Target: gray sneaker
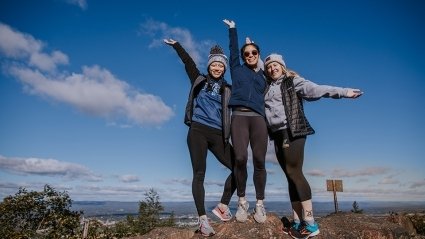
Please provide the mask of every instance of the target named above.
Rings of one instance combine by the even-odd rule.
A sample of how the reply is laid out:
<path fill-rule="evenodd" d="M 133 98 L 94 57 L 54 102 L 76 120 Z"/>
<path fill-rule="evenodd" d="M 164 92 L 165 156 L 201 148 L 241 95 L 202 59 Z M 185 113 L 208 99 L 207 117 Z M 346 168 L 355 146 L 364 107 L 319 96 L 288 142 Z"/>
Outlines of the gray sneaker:
<path fill-rule="evenodd" d="M 235 216 L 237 221 L 240 222 L 245 222 L 247 220 L 248 214 L 249 205 L 248 201 L 242 202 L 244 203 L 239 202 L 237 211 Z"/>
<path fill-rule="evenodd" d="M 257 223 L 263 223 L 265 222 L 267 218 L 265 209 L 263 204 L 256 204 L 256 206 L 254 210 L 254 218 Z"/>
<path fill-rule="evenodd" d="M 199 230 L 198 230 L 203 236 L 208 237 L 215 235 L 215 231 L 214 230 L 210 225 L 208 221 L 208 219 L 199 218 Z"/>

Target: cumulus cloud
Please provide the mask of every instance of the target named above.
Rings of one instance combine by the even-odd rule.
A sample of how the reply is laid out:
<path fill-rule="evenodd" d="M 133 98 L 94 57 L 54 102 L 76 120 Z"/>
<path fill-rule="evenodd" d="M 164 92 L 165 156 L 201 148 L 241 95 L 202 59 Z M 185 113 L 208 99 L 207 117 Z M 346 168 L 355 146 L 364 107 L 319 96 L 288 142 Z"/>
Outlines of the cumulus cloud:
<path fill-rule="evenodd" d="M 140 181 L 139 177 L 135 175 L 123 175 L 119 176 L 120 181 L 126 183 L 136 182 Z"/>
<path fill-rule="evenodd" d="M 55 51 L 50 54 L 43 52 L 43 43 L 31 36 L 14 30 L 8 26 L 0 23 L 0 53 L 6 56 L 10 62 L 6 67 L 6 71 L 24 84 L 30 93 L 70 105 L 83 112 L 93 115 L 115 120 L 125 119 L 129 123 L 144 126 L 158 126 L 171 118 L 174 114 L 173 110 L 162 101 L 160 97 L 147 93 L 138 92 L 125 82 L 117 78 L 109 70 L 96 66 L 82 66 L 82 73 L 76 73 L 68 74 L 64 72 L 56 72 L 58 65 L 68 63 L 68 57 L 60 51 Z"/>
<path fill-rule="evenodd" d="M 19 32 L 13 29 L 9 26 L 2 23 L 0 23 L 0 53 L 4 54 L 7 57 L 16 60 L 21 60 L 30 66 L 34 67 L 40 70 L 50 72 L 56 70 L 57 66 L 64 64 L 68 64 L 68 57 L 63 53 L 59 51 L 54 51 L 49 54 L 42 51 L 45 45 L 42 41 L 36 39 L 31 35 Z"/>
<path fill-rule="evenodd" d="M 65 162 L 53 159 L 27 158 L 8 158 L 0 155 L 0 170 L 6 171 L 19 174 L 30 175 L 53 176 L 61 176 L 72 180 L 81 179 L 91 181 L 100 181 L 103 179 L 98 175 L 97 175 L 92 172 L 87 168 L 81 165 L 73 163 Z"/>
<path fill-rule="evenodd" d="M 306 173 L 308 175 L 313 176 L 322 177 L 326 176 L 326 173 L 320 170 L 319 170 L 315 169 L 317 170 L 312 170 Z"/>
<path fill-rule="evenodd" d="M 389 168 L 381 167 L 373 167 L 369 168 L 366 168 L 358 170 L 353 170 L 337 169 L 333 170 L 332 175 L 336 177 L 350 177 L 367 176 L 371 176 L 382 175 L 387 173 L 391 170 Z"/>
<path fill-rule="evenodd" d="M 381 181 L 378 182 L 378 184 L 396 184 L 400 183 L 400 181 L 393 178 L 394 177 L 389 176 L 388 177 L 384 177 Z"/>
<path fill-rule="evenodd" d="M 149 46 L 151 48 L 162 46 L 164 46 L 163 39 L 171 38 L 179 42 L 186 50 L 197 64 L 202 64 L 206 62 L 206 58 L 213 43 L 213 41 L 209 40 L 200 41 L 198 42 L 194 40 L 194 38 L 189 30 L 184 28 L 170 26 L 166 23 L 158 21 L 151 19 L 149 19 L 144 22 L 140 24 L 140 33 L 148 36 L 152 38 L 152 41 Z"/>
<path fill-rule="evenodd" d="M 425 178 L 424 180 L 414 182 L 408 187 L 412 189 L 413 189 L 421 187 L 425 187 Z"/>

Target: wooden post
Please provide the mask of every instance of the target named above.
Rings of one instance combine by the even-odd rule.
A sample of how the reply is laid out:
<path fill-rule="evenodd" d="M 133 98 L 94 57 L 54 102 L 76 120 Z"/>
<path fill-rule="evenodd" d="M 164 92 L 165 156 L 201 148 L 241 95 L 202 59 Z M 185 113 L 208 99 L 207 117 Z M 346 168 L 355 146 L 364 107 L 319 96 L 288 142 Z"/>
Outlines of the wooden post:
<path fill-rule="evenodd" d="M 333 193 L 334 199 L 335 213 L 338 213 L 338 204 L 336 192 L 343 192 L 342 180 L 327 180 L 327 191 L 332 191 Z"/>
<path fill-rule="evenodd" d="M 89 227 L 89 220 L 85 220 L 84 223 L 83 235 L 82 239 L 87 239 Z"/>
<path fill-rule="evenodd" d="M 338 204 L 336 190 L 335 184 L 335 180 L 332 180 L 333 188 L 334 201 L 335 213 L 339 212 L 338 211 Z"/>

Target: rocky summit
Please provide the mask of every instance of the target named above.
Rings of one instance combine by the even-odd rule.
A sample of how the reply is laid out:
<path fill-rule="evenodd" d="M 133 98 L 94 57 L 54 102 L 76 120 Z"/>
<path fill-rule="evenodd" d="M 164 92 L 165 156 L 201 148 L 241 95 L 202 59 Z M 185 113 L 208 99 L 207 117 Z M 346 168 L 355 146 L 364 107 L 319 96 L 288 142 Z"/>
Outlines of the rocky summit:
<path fill-rule="evenodd" d="M 419 235 L 414 225 L 407 215 L 392 214 L 387 216 L 371 216 L 366 214 L 346 213 L 336 213 L 317 219 L 320 227 L 320 233 L 315 239 L 394 239 L 425 239 L 425 235 Z M 292 238 L 288 235 L 285 235 L 282 231 L 282 219 L 275 214 L 269 212 L 267 220 L 264 224 L 259 224 L 255 222 L 251 215 L 246 223 L 240 223 L 233 219 L 229 222 L 212 224 L 216 232 L 212 239 L 267 239 Z M 155 229 L 146 234 L 141 236 L 126 238 L 129 239 L 193 239 L 206 238 L 196 232 L 196 228 L 180 228 L 164 227 Z M 422 215 L 423 221 L 425 221 L 425 216 Z"/>

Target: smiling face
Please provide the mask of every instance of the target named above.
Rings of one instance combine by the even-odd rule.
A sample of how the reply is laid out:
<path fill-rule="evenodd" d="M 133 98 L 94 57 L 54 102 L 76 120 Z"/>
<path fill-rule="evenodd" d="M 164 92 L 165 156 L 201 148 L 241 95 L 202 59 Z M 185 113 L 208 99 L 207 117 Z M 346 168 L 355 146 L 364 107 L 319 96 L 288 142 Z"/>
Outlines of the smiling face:
<path fill-rule="evenodd" d="M 244 50 L 243 53 L 243 58 L 246 64 L 251 68 L 256 68 L 259 58 L 259 52 L 257 48 L 255 46 L 251 45 L 247 45 Z"/>
<path fill-rule="evenodd" d="M 217 79 L 221 77 L 224 73 L 225 71 L 225 67 L 223 63 L 219 62 L 213 62 L 208 66 L 209 73 L 213 78 Z"/>
<path fill-rule="evenodd" d="M 285 70 L 283 66 L 277 62 L 270 62 L 266 67 L 266 71 L 268 76 L 275 80 L 279 79 L 285 72 Z"/>

